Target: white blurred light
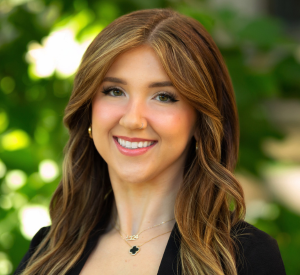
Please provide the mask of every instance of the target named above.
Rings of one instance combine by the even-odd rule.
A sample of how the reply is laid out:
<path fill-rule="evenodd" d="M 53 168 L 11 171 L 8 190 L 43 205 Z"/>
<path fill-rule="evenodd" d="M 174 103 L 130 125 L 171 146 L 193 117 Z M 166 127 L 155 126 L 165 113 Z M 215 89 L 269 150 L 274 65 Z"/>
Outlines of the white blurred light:
<path fill-rule="evenodd" d="M 33 237 L 38 230 L 42 227 L 50 225 L 50 219 L 49 214 L 47 208 L 41 205 L 34 205 L 28 206 L 29 205 L 22 207 L 19 212 L 19 218 L 21 222 L 21 232 L 24 237 L 29 240 Z"/>
<path fill-rule="evenodd" d="M 266 178 L 269 189 L 284 203 L 292 209 L 298 213 L 300 213 L 300 166 L 292 166 L 288 167 L 282 166 L 278 166 L 276 167 L 272 167 L 264 169 L 264 174 Z"/>
<path fill-rule="evenodd" d="M 0 160 L 0 178 L 2 178 L 5 174 L 7 169 L 6 168 L 5 164 Z"/>
<path fill-rule="evenodd" d="M 34 64 L 34 74 L 42 78 L 43 77 L 47 77 L 53 74 L 55 70 L 55 63 L 52 57 L 48 52 L 46 48 L 37 43 L 34 42 L 29 45 L 29 49 L 27 57 L 28 61 L 29 61 Z"/>
<path fill-rule="evenodd" d="M 261 200 L 257 199 L 259 200 L 254 200 L 248 203 L 247 206 L 246 217 L 246 221 L 253 223 L 259 218 L 261 218 L 269 220 L 273 220 L 277 218 L 280 212 L 280 211 L 277 205 L 272 203 L 269 203 L 265 201 Z"/>
<path fill-rule="evenodd" d="M 6 254 L 2 252 L 0 252 L 0 275 L 4 275 L 11 274 L 12 270 L 13 269 L 12 264 L 8 259 Z"/>
<path fill-rule="evenodd" d="M 52 160 L 46 159 L 48 160 L 43 160 L 39 165 L 39 174 L 43 181 L 48 182 L 50 182 L 54 180 L 58 175 L 58 173 L 59 173 L 57 164 Z"/>
<path fill-rule="evenodd" d="M 12 170 L 7 173 L 5 178 L 6 182 L 6 184 L 10 189 L 15 190 L 19 189 L 20 188 L 26 183 L 27 177 L 26 173 L 21 170 Z"/>
<path fill-rule="evenodd" d="M 29 50 L 26 56 L 27 61 L 33 64 L 34 68 L 33 71 L 36 76 L 41 77 L 46 77 L 50 76 L 54 73 L 55 69 L 61 77 L 67 77 L 75 73 L 80 63 L 82 57 L 90 41 L 87 41 L 81 44 L 75 40 L 75 35 L 71 28 L 64 28 L 53 32 L 47 37 L 42 40 L 42 45 L 35 42 L 31 42 L 28 46 Z"/>

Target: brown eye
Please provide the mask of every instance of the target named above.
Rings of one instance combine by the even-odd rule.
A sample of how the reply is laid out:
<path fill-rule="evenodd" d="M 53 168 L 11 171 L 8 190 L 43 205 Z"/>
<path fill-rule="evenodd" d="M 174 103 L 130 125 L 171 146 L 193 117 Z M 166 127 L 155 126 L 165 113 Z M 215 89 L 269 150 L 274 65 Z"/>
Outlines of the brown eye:
<path fill-rule="evenodd" d="M 106 94 L 104 95 L 109 95 L 113 97 L 117 97 L 122 96 L 123 91 L 119 90 L 121 89 L 113 88 L 106 88 L 108 89 L 103 89 L 102 93 Z"/>
<path fill-rule="evenodd" d="M 121 91 L 117 89 L 113 89 L 111 90 L 113 94 L 113 95 L 118 96 L 122 95 L 122 91 Z"/>
<path fill-rule="evenodd" d="M 159 98 L 158 101 L 166 103 L 173 103 L 179 100 L 176 99 L 176 95 L 172 93 L 166 92 L 164 92 L 159 94 L 155 97 L 158 98 Z"/>
<path fill-rule="evenodd" d="M 157 97 L 160 97 L 161 101 L 168 101 L 169 98 L 170 97 L 164 94 L 161 94 Z"/>

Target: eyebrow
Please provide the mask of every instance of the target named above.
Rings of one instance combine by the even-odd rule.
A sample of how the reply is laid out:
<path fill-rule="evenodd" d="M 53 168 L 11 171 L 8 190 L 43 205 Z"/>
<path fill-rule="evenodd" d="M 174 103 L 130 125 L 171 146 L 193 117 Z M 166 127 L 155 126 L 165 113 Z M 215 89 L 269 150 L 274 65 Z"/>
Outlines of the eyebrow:
<path fill-rule="evenodd" d="M 163 81 L 161 82 L 154 82 L 149 85 L 149 88 L 162 87 L 173 86 L 171 87 L 175 86 L 171 83 L 173 82 L 167 81 Z M 113 77 L 105 77 L 103 80 L 103 82 L 111 82 L 120 84 L 127 85 L 127 82 L 121 79 Z"/>

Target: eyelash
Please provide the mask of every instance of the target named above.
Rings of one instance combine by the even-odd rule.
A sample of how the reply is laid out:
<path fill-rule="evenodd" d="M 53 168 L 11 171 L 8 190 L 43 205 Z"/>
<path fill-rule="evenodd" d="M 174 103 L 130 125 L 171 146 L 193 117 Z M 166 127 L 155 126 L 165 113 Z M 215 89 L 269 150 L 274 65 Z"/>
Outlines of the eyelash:
<path fill-rule="evenodd" d="M 171 92 L 162 92 L 158 94 L 154 97 L 156 97 L 161 95 L 169 97 L 169 101 L 161 101 L 159 102 L 168 103 L 174 103 L 178 101 L 177 98 L 176 94 Z M 112 91 L 116 90 L 120 91 L 124 93 L 121 89 L 114 87 L 110 87 L 106 88 L 103 88 L 102 94 L 103 92 L 106 96 L 107 95 Z M 115 96 L 109 95 L 113 97 L 117 97 L 119 96 Z"/>

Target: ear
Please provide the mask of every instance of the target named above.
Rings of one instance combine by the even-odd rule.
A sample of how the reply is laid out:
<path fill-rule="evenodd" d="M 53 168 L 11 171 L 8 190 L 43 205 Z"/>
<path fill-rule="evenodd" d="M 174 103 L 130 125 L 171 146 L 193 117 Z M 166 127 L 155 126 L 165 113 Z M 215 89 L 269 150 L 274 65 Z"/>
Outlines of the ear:
<path fill-rule="evenodd" d="M 193 135 L 197 143 L 200 139 L 200 135 L 198 129 L 195 129 L 194 134 L 195 135 Z"/>

